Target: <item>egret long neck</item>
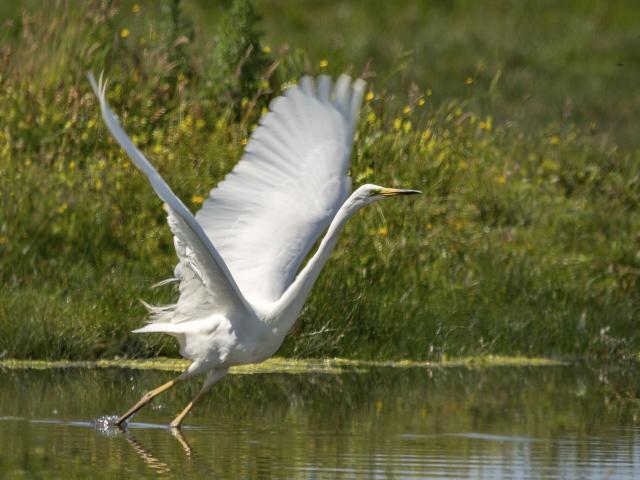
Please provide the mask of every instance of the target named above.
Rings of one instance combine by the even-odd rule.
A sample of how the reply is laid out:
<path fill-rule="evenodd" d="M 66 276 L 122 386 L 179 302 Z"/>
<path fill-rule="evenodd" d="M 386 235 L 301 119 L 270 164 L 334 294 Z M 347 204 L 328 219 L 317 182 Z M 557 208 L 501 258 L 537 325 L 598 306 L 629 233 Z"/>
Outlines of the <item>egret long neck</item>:
<path fill-rule="evenodd" d="M 283 335 L 292 327 L 300 312 L 304 303 L 321 271 L 331 254 L 337 242 L 339 235 L 348 219 L 359 209 L 350 198 L 342 205 L 330 225 L 316 252 L 277 302 L 267 320 L 272 322 L 275 329 Z"/>

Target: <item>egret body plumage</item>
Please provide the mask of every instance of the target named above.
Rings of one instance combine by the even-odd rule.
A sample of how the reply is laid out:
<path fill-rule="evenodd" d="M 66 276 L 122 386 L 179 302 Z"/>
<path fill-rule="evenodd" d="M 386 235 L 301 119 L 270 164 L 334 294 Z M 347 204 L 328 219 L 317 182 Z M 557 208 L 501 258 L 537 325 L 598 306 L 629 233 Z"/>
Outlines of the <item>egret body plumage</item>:
<path fill-rule="evenodd" d="M 178 377 L 146 394 L 116 422 L 121 424 L 156 396 L 181 381 L 199 374 L 207 374 L 199 393 L 170 424 L 178 428 L 193 406 L 232 366 L 264 361 L 276 352 L 296 320 L 313 285 L 335 246 L 345 222 L 360 208 L 382 199 L 419 192 L 363 184 L 352 193 L 349 166 L 355 126 L 366 83 L 343 75 L 334 84 L 328 76 L 320 76 L 315 80 L 307 76 L 271 102 L 270 109 L 252 135 L 241 159 L 204 202 L 200 211 L 194 216 L 127 136 L 105 100 L 106 85 L 88 76 L 98 99 L 106 126 L 137 167 L 145 174 L 156 193 L 164 201 L 178 259 L 173 275 L 179 283 L 179 299 L 174 305 L 150 308 L 152 321 L 134 332 L 161 332 L 174 336 L 180 344 L 180 354 L 191 361 L 190 366 Z M 314 254 L 300 270 L 301 264 L 320 236 L 327 231 Z"/>

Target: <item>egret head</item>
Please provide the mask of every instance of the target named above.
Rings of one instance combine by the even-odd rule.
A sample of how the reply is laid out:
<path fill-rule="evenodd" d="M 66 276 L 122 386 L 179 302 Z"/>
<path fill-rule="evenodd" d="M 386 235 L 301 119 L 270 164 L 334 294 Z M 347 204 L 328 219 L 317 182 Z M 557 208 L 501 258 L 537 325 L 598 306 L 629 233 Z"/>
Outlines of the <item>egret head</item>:
<path fill-rule="evenodd" d="M 364 206 L 377 201 L 403 195 L 413 195 L 422 193 L 422 191 L 410 189 L 400 189 L 383 187 L 378 185 L 370 184 L 366 184 L 361 186 L 355 191 L 353 195 L 355 203 L 360 206 Z"/>

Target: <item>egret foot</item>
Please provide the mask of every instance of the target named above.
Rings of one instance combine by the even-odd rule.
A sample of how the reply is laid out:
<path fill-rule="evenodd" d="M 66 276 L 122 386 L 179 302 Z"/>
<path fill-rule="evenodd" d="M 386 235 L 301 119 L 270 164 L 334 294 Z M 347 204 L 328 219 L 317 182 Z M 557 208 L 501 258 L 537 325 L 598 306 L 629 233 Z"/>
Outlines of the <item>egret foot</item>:
<path fill-rule="evenodd" d="M 170 427 L 173 429 L 179 430 L 184 419 L 191 410 L 199 397 L 201 396 L 201 392 L 191 401 L 187 405 L 174 420 L 170 423 Z"/>

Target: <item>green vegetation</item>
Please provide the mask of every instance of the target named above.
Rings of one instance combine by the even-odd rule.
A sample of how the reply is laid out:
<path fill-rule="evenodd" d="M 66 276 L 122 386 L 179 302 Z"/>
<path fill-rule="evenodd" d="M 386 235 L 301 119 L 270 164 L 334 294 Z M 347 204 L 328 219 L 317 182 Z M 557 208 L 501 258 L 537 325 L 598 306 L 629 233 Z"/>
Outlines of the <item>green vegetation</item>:
<path fill-rule="evenodd" d="M 92 1 L 72 10 L 63 4 L 43 12 L 37 1 L 18 12 L 5 4 L 0 39 L 0 355 L 17 358 L 80 359 L 177 355 L 173 339 L 128 333 L 143 322 L 145 311 L 137 299 L 162 304 L 176 298 L 174 287 L 149 288 L 171 273 L 176 258 L 159 200 L 104 129 L 84 72 L 104 70 L 110 81 L 108 98 L 130 135 L 194 211 L 211 188 L 232 168 L 268 100 L 303 73 L 364 72 L 372 86 L 361 115 L 353 158 L 354 181 L 421 188 L 425 193 L 415 201 L 395 201 L 362 212 L 349 223 L 301 318 L 279 353 L 286 356 L 433 360 L 474 355 L 593 356 L 620 358 L 640 351 L 640 152 L 636 124 L 640 112 L 638 28 L 640 12 L 632 2 L 522 2 L 510 9 L 463 1 L 420 7 L 389 2 L 352 2 L 339 8 L 306 2 L 208 7 L 195 1 L 150 3 Z"/>

